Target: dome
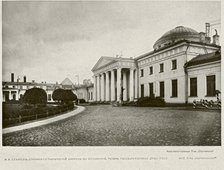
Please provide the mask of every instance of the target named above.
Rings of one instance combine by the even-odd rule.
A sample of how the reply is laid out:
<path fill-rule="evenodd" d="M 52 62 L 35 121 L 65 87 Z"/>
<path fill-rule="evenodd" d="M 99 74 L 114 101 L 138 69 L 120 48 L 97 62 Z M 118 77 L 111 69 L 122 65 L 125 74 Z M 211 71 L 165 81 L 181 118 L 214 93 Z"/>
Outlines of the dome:
<path fill-rule="evenodd" d="M 154 50 L 158 49 L 167 45 L 169 45 L 178 41 L 182 40 L 186 40 L 200 42 L 200 36 L 198 32 L 190 28 L 188 28 L 183 26 L 179 26 L 167 32 L 160 38 L 155 42 L 154 47 L 153 45 Z"/>

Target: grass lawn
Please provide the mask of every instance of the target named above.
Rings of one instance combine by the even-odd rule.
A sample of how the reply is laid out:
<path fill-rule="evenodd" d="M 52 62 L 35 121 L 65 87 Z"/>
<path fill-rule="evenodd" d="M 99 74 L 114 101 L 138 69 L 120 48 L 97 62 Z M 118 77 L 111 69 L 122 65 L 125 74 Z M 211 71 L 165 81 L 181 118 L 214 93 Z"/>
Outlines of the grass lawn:
<path fill-rule="evenodd" d="M 182 108 L 166 107 L 162 108 L 144 107 L 113 107 L 108 105 L 87 106 L 85 111 L 78 115 L 62 121 L 40 127 L 9 134 L 3 136 L 3 145 L 18 146 L 64 146 L 68 145 L 75 146 L 189 146 L 193 145 L 210 146 L 221 145 L 221 115 L 220 111 L 216 110 L 211 111 L 207 110 L 197 110 Z"/>

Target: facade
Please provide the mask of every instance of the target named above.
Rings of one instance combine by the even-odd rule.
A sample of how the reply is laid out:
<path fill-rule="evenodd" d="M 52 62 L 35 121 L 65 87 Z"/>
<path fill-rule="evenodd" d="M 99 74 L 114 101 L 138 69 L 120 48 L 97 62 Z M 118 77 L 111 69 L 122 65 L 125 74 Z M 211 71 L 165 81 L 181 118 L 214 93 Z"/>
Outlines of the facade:
<path fill-rule="evenodd" d="M 221 56 L 220 51 L 218 51 L 211 53 L 197 56 L 186 64 L 185 67 L 187 71 L 188 79 L 188 102 L 192 103 L 195 100 L 199 101 L 197 100 L 203 99 L 216 101 L 216 97 L 215 90 L 217 90 L 221 91 Z M 200 88 L 203 87 L 205 88 Z"/>
<path fill-rule="evenodd" d="M 162 37 L 157 40 L 153 46 L 154 50 L 150 52 L 134 58 L 106 57 L 101 57 L 92 70 L 94 74 L 94 101 L 133 101 L 141 97 L 150 96 L 159 96 L 165 99 L 166 103 L 187 103 L 191 102 L 195 99 L 215 99 L 214 90 L 221 90 L 221 73 L 221 54 L 216 51 L 220 51 L 219 40 L 219 35 L 216 33 L 213 37 L 213 42 L 211 42 L 211 38 L 203 32 L 199 33 L 193 29 L 181 26 L 179 26 L 164 34 Z M 198 79 L 197 82 L 198 93 L 194 96 L 190 96 L 190 86 L 192 86 L 193 77 Z M 203 58 L 211 58 L 204 63 L 202 62 L 195 62 L 198 64 L 191 64 L 198 60 L 203 60 Z M 205 93 L 210 90 L 213 91 L 209 96 Z M 215 83 L 207 83 L 210 81 L 215 81 Z M 217 59 L 215 62 L 213 58 Z M 208 79 L 206 83 L 206 77 Z M 210 75 L 214 77 L 209 77 Z"/>
<path fill-rule="evenodd" d="M 35 87 L 37 88 L 41 88 L 45 90 L 47 94 L 47 98 L 48 102 L 54 102 L 53 98 L 52 100 L 52 95 L 54 90 L 59 88 L 72 90 L 74 94 L 76 94 L 78 98 L 79 99 L 83 99 L 88 102 L 93 100 L 93 85 L 91 81 L 86 81 L 88 82 L 87 84 L 85 79 L 84 84 L 80 85 L 74 85 L 71 80 L 68 77 L 59 84 L 56 82 L 55 84 L 51 83 L 41 82 L 43 83 L 38 83 L 34 81 L 30 82 L 28 82 L 27 83 L 25 75 L 22 82 L 18 80 L 15 83 L 14 78 L 14 73 L 12 73 L 11 76 L 11 81 L 6 81 L 2 82 L 2 91 L 3 89 L 2 97 L 2 101 L 5 102 L 12 100 L 20 100 L 26 91 L 27 90 Z"/>
<path fill-rule="evenodd" d="M 14 78 L 14 73 L 12 73 L 11 76 L 11 81 L 7 81 L 3 82 L 2 83 L 3 94 L 2 101 L 5 102 L 12 100 L 20 100 L 22 96 L 23 96 L 26 91 L 27 90 L 35 87 L 37 88 L 41 88 L 45 90 L 47 94 L 47 98 L 48 102 L 53 102 L 52 95 L 52 94 L 55 89 L 60 87 L 60 86 L 56 84 L 52 84 L 44 82 L 40 83 L 34 82 L 36 81 L 28 82 L 27 83 L 26 79 L 25 75 L 22 82 L 18 80 L 15 83 Z"/>
<path fill-rule="evenodd" d="M 75 94 L 77 95 L 78 99 L 83 99 L 87 102 L 91 102 L 95 101 L 93 99 L 93 85 L 92 83 L 89 85 L 81 85 L 76 89 Z"/>

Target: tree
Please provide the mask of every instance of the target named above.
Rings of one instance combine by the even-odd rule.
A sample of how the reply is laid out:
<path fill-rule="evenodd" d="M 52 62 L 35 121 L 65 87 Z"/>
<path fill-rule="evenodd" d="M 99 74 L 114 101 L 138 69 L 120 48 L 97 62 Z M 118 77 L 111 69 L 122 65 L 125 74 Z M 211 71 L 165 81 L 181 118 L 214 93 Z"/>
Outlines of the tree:
<path fill-rule="evenodd" d="M 28 90 L 27 89 L 23 97 L 22 98 L 22 102 L 30 104 L 35 104 L 33 105 L 40 104 L 46 104 L 47 102 L 47 95 L 45 91 L 46 90 L 44 90 L 40 88 L 32 88 Z"/>
<path fill-rule="evenodd" d="M 63 97 L 62 98 L 64 91 L 63 89 L 57 89 L 53 91 L 52 97 L 54 101 L 62 101 Z"/>
<path fill-rule="evenodd" d="M 71 102 L 78 99 L 77 98 L 77 97 L 71 90 L 58 89 L 54 90 L 54 91 L 52 95 L 53 100 L 62 102 L 63 103 L 67 103 Z"/>

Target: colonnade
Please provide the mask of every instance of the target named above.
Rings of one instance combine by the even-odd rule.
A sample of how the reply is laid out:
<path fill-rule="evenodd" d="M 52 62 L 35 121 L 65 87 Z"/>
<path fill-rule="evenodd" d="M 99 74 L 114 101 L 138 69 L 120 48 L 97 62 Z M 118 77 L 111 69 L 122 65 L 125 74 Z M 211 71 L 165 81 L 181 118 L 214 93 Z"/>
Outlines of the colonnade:
<path fill-rule="evenodd" d="M 126 101 L 134 101 L 134 98 L 137 98 L 137 74 L 136 70 L 129 68 L 117 68 L 109 71 L 103 72 L 98 74 L 94 76 L 94 101 L 118 101 L 120 102 L 121 100 Z"/>

